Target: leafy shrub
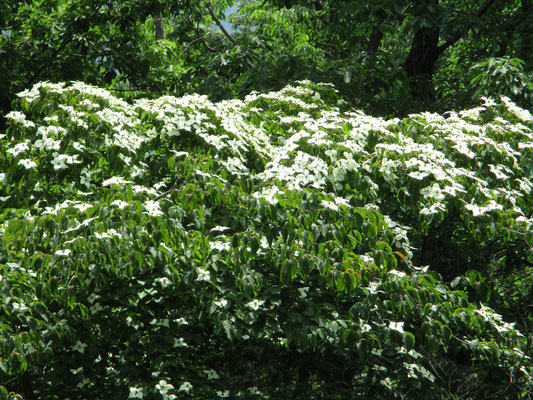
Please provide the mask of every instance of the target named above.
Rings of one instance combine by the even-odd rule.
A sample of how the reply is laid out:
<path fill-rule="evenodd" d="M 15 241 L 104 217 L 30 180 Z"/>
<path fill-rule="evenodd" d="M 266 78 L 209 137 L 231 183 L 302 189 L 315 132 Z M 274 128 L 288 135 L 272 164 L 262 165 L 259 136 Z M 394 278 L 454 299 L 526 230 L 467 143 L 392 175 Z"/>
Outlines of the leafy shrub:
<path fill-rule="evenodd" d="M 509 301 L 490 280 L 508 260 L 498 249 L 511 243 L 521 248 L 522 264 L 513 264 L 514 279 L 525 279 L 531 271 L 533 117 L 506 98 L 446 116 L 424 113 L 387 121 L 347 109 L 332 87 L 305 81 L 277 92 L 251 94 L 243 101 L 210 102 L 203 96 L 170 97 L 126 103 L 106 91 L 80 83 L 62 84 L 41 83 L 19 94 L 18 109 L 7 115 L 10 125 L 0 139 L 1 265 L 0 383 L 3 397 L 43 398 L 248 399 L 443 398 L 524 397 L 532 390 L 531 344 L 527 332 L 531 317 L 504 318 L 493 307 L 522 307 L 523 291 Z"/>

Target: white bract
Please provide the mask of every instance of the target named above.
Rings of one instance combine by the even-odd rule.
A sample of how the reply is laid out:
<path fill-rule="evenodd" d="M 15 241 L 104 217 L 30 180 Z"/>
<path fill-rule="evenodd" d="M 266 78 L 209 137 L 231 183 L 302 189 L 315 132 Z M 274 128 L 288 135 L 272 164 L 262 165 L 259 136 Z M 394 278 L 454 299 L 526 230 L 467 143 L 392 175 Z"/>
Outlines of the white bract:
<path fill-rule="evenodd" d="M 129 394 L 128 398 L 132 398 L 143 399 L 143 388 L 130 387 L 129 390 Z"/>
<path fill-rule="evenodd" d="M 14 156 L 12 157 L 17 157 L 18 155 L 27 151 L 29 151 L 29 147 L 30 141 L 25 141 L 16 145 L 12 148 L 7 149 L 6 152 L 12 155 Z"/>
<path fill-rule="evenodd" d="M 72 348 L 73 351 L 77 351 L 83 354 L 88 345 L 78 340 L 74 346 Z"/>
<path fill-rule="evenodd" d="M 210 272 L 204 269 L 200 268 L 196 268 L 197 274 L 196 282 L 197 281 L 210 281 Z"/>
<path fill-rule="evenodd" d="M 118 176 L 114 176 L 102 182 L 102 186 L 118 185 L 122 185 L 134 182 L 129 181 L 122 177 Z"/>
<path fill-rule="evenodd" d="M 170 390 L 174 389 L 173 385 L 170 384 L 165 381 L 167 380 L 160 380 L 158 384 L 156 384 L 156 388 L 161 394 L 165 394 Z"/>
<path fill-rule="evenodd" d="M 37 164 L 33 161 L 29 159 L 21 159 L 20 161 L 19 159 L 18 165 L 22 165 L 26 169 L 36 168 L 37 166 Z"/>
<path fill-rule="evenodd" d="M 220 377 L 217 372 L 211 369 L 209 370 L 202 371 L 207 375 L 207 380 L 215 380 L 220 378 Z"/>
<path fill-rule="evenodd" d="M 254 299 L 246 304 L 246 306 L 256 311 L 265 303 L 263 300 Z"/>
<path fill-rule="evenodd" d="M 389 329 L 397 331 L 401 333 L 405 332 L 404 331 L 403 326 L 404 326 L 404 322 L 392 322 L 392 320 L 389 324 Z"/>
<path fill-rule="evenodd" d="M 193 385 L 189 382 L 187 381 L 183 383 L 180 386 L 178 391 L 181 392 L 185 392 L 189 394 L 193 387 Z"/>

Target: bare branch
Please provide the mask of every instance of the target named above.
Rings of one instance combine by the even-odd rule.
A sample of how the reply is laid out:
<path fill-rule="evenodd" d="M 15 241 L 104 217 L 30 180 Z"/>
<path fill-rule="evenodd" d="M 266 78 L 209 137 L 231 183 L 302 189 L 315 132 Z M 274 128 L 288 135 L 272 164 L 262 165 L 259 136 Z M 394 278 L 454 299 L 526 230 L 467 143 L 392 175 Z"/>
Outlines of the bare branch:
<path fill-rule="evenodd" d="M 240 45 L 239 44 L 235 39 L 224 27 L 214 12 L 211 0 L 207 1 L 207 7 L 211 16 L 228 40 L 236 46 Z M 255 65 L 254 64 L 250 59 L 250 58 L 246 56 L 246 61 L 249 67 L 253 69 L 255 69 Z"/>
<path fill-rule="evenodd" d="M 229 41 L 230 40 L 234 45 L 238 46 L 237 42 L 234 38 L 225 28 L 214 12 L 212 5 L 211 0 L 207 1 L 207 7 L 210 14 L 213 19 L 218 26 Z"/>
<path fill-rule="evenodd" d="M 166 191 L 161 194 L 154 197 L 152 201 L 156 201 L 168 195 L 175 190 L 176 190 L 184 186 L 184 184 L 183 183 L 179 184 L 176 183 Z"/>
<path fill-rule="evenodd" d="M 196 38 L 187 44 L 177 57 L 180 58 L 189 48 L 192 44 L 196 42 L 201 41 L 206 48 L 210 51 L 212 52 L 216 52 L 216 50 L 208 45 L 205 40 L 206 38 L 209 34 L 208 35 L 197 37 L 199 38 Z M 199 34 L 201 33 L 197 31 L 198 35 Z"/>

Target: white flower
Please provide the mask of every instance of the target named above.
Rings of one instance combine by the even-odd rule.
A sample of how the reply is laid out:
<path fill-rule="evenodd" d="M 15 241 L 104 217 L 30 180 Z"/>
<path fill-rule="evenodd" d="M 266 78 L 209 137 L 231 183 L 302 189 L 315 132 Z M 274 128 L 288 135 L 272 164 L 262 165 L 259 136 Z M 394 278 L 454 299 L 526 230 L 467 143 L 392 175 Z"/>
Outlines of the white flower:
<path fill-rule="evenodd" d="M 210 272 L 204 269 L 198 268 L 196 268 L 198 276 L 197 275 L 196 281 L 210 281 Z"/>
<path fill-rule="evenodd" d="M 34 146 L 35 148 L 39 149 L 52 150 L 56 151 L 56 152 L 60 150 L 61 142 L 60 140 L 55 140 L 49 137 L 43 136 L 43 138 L 35 141 Z"/>
<path fill-rule="evenodd" d="M 67 169 L 68 167 L 67 163 L 68 164 L 78 164 L 82 162 L 78 160 L 77 159 L 78 155 L 70 156 L 72 155 L 54 153 L 54 158 L 52 161 L 55 170 Z"/>
<path fill-rule="evenodd" d="M 502 165 L 497 165 L 497 166 L 490 164 L 489 166 L 490 170 L 495 176 L 498 179 L 502 180 L 506 180 L 510 178 L 509 176 L 502 172 L 502 170 L 506 170 L 506 172 L 511 172 L 512 174 L 512 171 L 508 170 L 509 169 Z"/>
<path fill-rule="evenodd" d="M 333 162 L 335 162 L 337 159 L 337 150 L 332 149 L 330 150 L 326 150 L 325 153 L 331 160 Z"/>
<path fill-rule="evenodd" d="M 330 201 L 322 200 L 320 204 L 325 207 L 335 211 L 338 211 L 339 209 L 339 207 L 334 203 Z"/>
<path fill-rule="evenodd" d="M 22 165 L 23 166 L 27 169 L 30 169 L 34 167 L 37 167 L 37 164 L 33 161 L 29 159 L 21 159 L 20 161 L 19 159 L 18 165 Z"/>
<path fill-rule="evenodd" d="M 128 398 L 134 398 L 143 399 L 143 388 L 130 387 L 129 389 L 130 391 Z"/>
<path fill-rule="evenodd" d="M 72 207 L 77 209 L 81 212 L 83 212 L 92 207 L 94 205 L 87 203 L 80 202 L 73 205 L 72 206 Z M 91 220 L 94 219 L 93 217 Z"/>
<path fill-rule="evenodd" d="M 216 226 L 209 231 L 211 232 L 223 232 L 231 229 L 229 227 L 221 226 Z"/>
<path fill-rule="evenodd" d="M 303 298 L 307 297 L 307 293 L 309 289 L 309 287 L 301 287 L 303 288 L 298 288 L 299 294 L 300 292 L 300 297 Z"/>
<path fill-rule="evenodd" d="M 155 282 L 157 282 L 164 288 L 165 288 L 171 285 L 171 282 L 169 278 L 165 277 L 160 277 L 162 278 L 157 278 L 156 277 Z"/>
<path fill-rule="evenodd" d="M 218 391 L 216 392 L 219 397 L 221 398 L 225 398 L 229 397 L 230 393 L 229 389 L 224 391 Z"/>
<path fill-rule="evenodd" d="M 254 310 L 258 310 L 264 303 L 264 301 L 256 299 L 254 299 L 246 304 L 246 306 Z"/>
<path fill-rule="evenodd" d="M 403 328 L 404 324 L 403 320 L 402 322 L 390 322 L 389 325 L 389 329 L 398 331 L 398 332 L 402 333 L 404 332 Z"/>
<path fill-rule="evenodd" d="M 207 380 L 219 379 L 220 377 L 217 373 L 217 372 L 211 369 L 210 370 L 206 370 L 202 371 L 207 375 Z"/>
<path fill-rule="evenodd" d="M 215 250 L 222 251 L 226 251 L 230 249 L 230 244 L 229 242 L 217 241 L 215 242 L 210 242 L 210 248 Z"/>
<path fill-rule="evenodd" d="M 421 180 L 430 175 L 427 172 L 413 171 L 409 173 L 408 172 L 408 177 L 409 176 L 412 178 L 419 180 Z"/>
<path fill-rule="evenodd" d="M 485 206 L 480 206 L 473 204 L 465 204 L 465 208 L 471 211 L 474 217 L 480 215 L 481 215 L 494 210 L 502 210 L 503 206 L 502 205 L 497 203 L 493 200 L 489 200 L 491 201 Z"/>
<path fill-rule="evenodd" d="M 29 146 L 28 141 L 26 141 L 16 145 L 12 148 L 7 149 L 6 152 L 12 154 L 14 158 L 15 157 L 16 157 L 21 153 L 29 150 Z"/>
<path fill-rule="evenodd" d="M 12 111 L 4 116 L 6 117 L 4 118 L 10 119 L 16 123 L 23 124 L 26 120 L 26 116 L 22 112 L 16 111 Z"/>
<path fill-rule="evenodd" d="M 228 303 L 229 302 L 225 299 L 220 299 L 222 300 L 214 301 L 213 304 L 214 304 L 218 307 L 222 307 L 221 308 L 225 307 Z"/>
<path fill-rule="evenodd" d="M 180 392 L 185 391 L 183 392 L 189 393 L 193 387 L 191 383 L 186 381 L 180 387 L 178 391 Z"/>
<path fill-rule="evenodd" d="M 129 203 L 126 202 L 119 199 L 112 202 L 111 205 L 114 205 L 120 208 L 120 209 L 124 209 L 125 207 L 129 206 Z"/>
<path fill-rule="evenodd" d="M 188 345 L 183 338 L 174 338 L 173 348 L 180 347 L 188 347 Z"/>
<path fill-rule="evenodd" d="M 170 150 L 176 157 L 189 156 L 189 153 L 184 151 L 179 151 L 179 152 L 175 150 Z"/>
<path fill-rule="evenodd" d="M 158 201 L 147 200 L 143 207 L 146 209 L 148 215 L 152 216 L 153 217 L 160 216 L 164 215 L 160 207 L 160 205 Z"/>
<path fill-rule="evenodd" d="M 80 389 L 86 386 L 92 382 L 90 380 L 86 378 L 87 379 L 85 379 L 81 382 L 76 385 L 77 386 L 75 387 Z"/>
<path fill-rule="evenodd" d="M 97 239 L 99 239 L 112 238 L 113 236 L 119 238 L 119 240 L 123 236 L 114 229 L 110 229 L 106 232 L 102 232 L 102 233 L 95 232 L 95 235 Z"/>
<path fill-rule="evenodd" d="M 334 181 L 339 182 L 343 181 L 345 178 L 346 172 L 343 168 L 337 167 L 335 168 L 334 168 L 332 172 L 333 178 Z"/>
<path fill-rule="evenodd" d="M 56 256 L 68 256 L 73 252 L 69 249 L 64 249 L 66 250 L 57 250 L 55 253 Z"/>
<path fill-rule="evenodd" d="M 122 177 L 118 176 L 105 180 L 106 181 L 102 182 L 102 186 L 109 186 L 113 184 L 120 185 L 122 185 L 128 183 L 134 183 L 132 182 L 127 180 Z"/>
<path fill-rule="evenodd" d="M 228 145 L 222 140 L 230 138 L 226 135 L 217 136 L 211 135 L 199 135 L 203 137 L 206 142 L 214 146 L 217 150 L 221 150 Z"/>
<path fill-rule="evenodd" d="M 248 392 L 252 394 L 258 394 L 258 395 L 262 394 L 260 390 L 255 386 L 248 388 Z"/>
<path fill-rule="evenodd" d="M 420 193 L 425 197 L 439 201 L 443 200 L 445 197 L 442 193 L 440 186 L 436 183 L 432 185 L 434 186 L 428 186 L 422 189 L 421 189 Z"/>
<path fill-rule="evenodd" d="M 157 326 L 163 326 L 168 328 L 169 326 L 169 319 L 165 319 L 167 318 L 163 319 L 154 319 L 150 321 L 150 325 Z"/>
<path fill-rule="evenodd" d="M 389 273 L 390 274 L 397 276 L 401 278 L 405 277 L 407 273 L 395 270 L 390 270 Z"/>
<path fill-rule="evenodd" d="M 27 310 L 28 310 L 28 308 L 25 304 L 17 302 L 13 302 L 12 305 L 14 311 L 19 311 L 23 312 Z"/>
<path fill-rule="evenodd" d="M 158 384 L 157 383 L 156 388 L 162 395 L 166 395 L 170 390 L 174 389 L 173 385 L 170 384 L 165 381 L 167 380 L 160 380 Z"/>
<path fill-rule="evenodd" d="M 460 153 L 466 156 L 471 159 L 472 159 L 475 157 L 475 153 L 470 150 L 468 146 L 465 142 L 458 142 L 452 147 L 454 148 Z"/>
<path fill-rule="evenodd" d="M 74 346 L 73 346 L 72 350 L 80 352 L 82 354 L 84 353 L 85 349 L 87 346 L 87 344 L 83 343 L 78 340 Z"/>
<path fill-rule="evenodd" d="M 90 307 L 90 310 L 91 314 L 95 314 L 102 310 L 103 310 L 103 308 L 100 304 L 99 302 Z"/>
<path fill-rule="evenodd" d="M 87 299 L 91 304 L 94 303 L 95 300 L 99 298 L 99 296 L 94 293 L 92 293 Z"/>

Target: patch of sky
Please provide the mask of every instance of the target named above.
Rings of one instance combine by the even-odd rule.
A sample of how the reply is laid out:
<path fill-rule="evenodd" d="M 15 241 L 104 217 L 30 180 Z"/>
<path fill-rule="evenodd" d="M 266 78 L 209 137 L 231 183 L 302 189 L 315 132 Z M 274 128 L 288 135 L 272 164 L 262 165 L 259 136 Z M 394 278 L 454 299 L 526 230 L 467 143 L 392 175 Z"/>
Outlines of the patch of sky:
<path fill-rule="evenodd" d="M 222 24 L 226 30 L 230 33 L 234 32 L 235 31 L 235 27 L 231 24 L 229 20 L 231 15 L 237 13 L 239 6 L 240 1 L 236 1 L 235 4 L 225 9 L 224 13 L 225 19 L 221 20 Z"/>

